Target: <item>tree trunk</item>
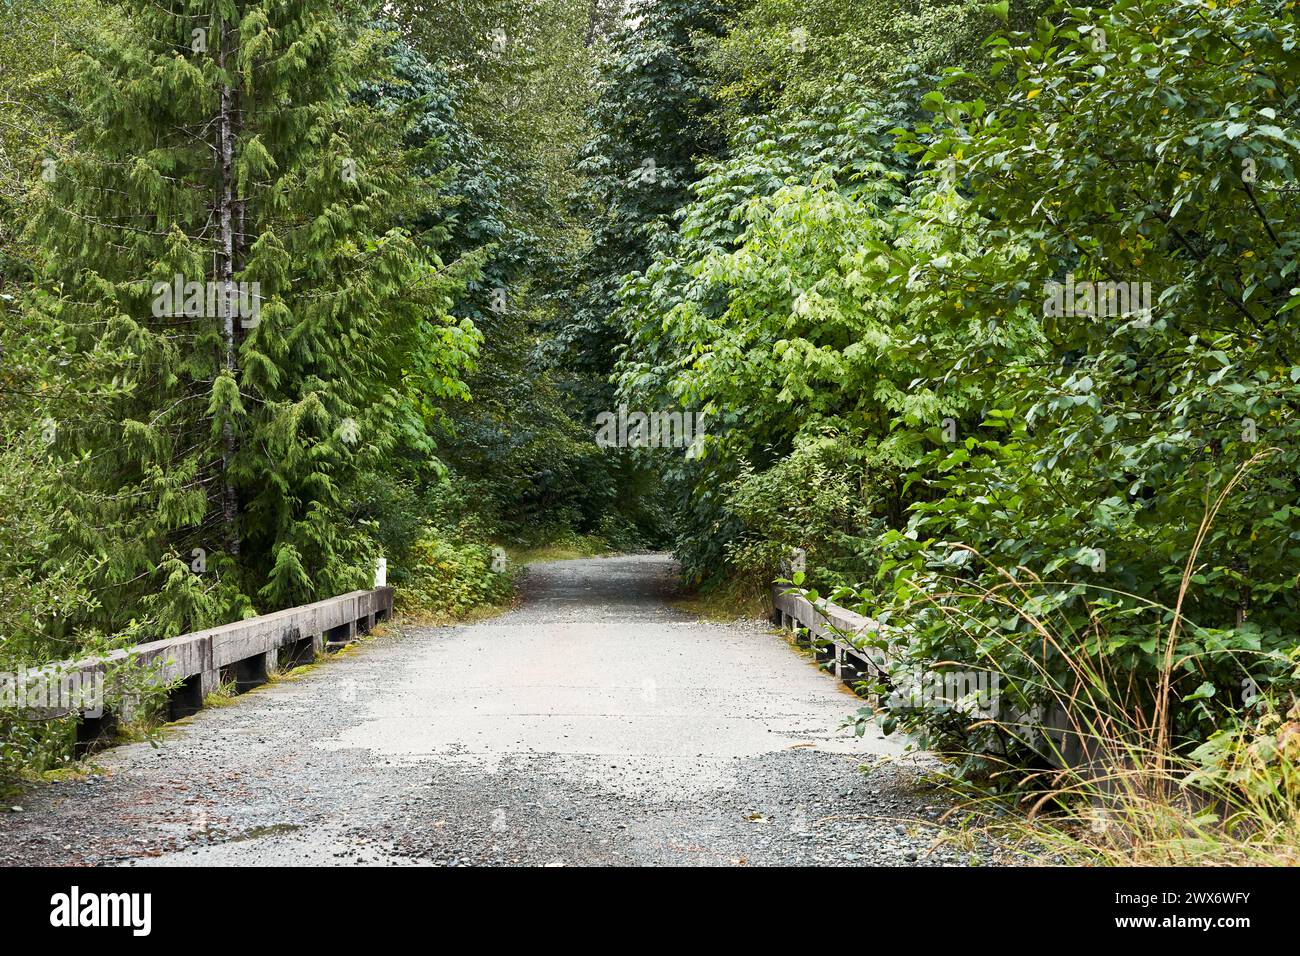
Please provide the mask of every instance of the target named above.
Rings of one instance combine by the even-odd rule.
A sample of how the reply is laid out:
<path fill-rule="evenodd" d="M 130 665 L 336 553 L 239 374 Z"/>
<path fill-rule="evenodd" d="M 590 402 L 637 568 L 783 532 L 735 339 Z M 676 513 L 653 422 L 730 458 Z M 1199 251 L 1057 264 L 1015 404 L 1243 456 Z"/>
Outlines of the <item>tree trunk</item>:
<path fill-rule="evenodd" d="M 235 322 L 236 303 L 234 277 L 236 267 L 235 258 L 234 141 L 235 134 L 234 95 L 229 79 L 225 79 L 221 88 L 218 125 L 220 174 L 217 213 L 219 228 L 218 273 L 221 284 L 221 316 L 225 367 L 238 382 L 236 327 Z M 237 525 L 239 508 L 238 493 L 229 474 L 238 448 L 232 424 L 228 421 L 223 424 L 222 491 L 222 509 L 224 533 L 224 550 L 232 557 L 240 554 L 240 538 Z M 218 51 L 218 64 L 224 72 L 228 58 L 234 56 L 230 46 L 230 26 L 223 19 Z"/>

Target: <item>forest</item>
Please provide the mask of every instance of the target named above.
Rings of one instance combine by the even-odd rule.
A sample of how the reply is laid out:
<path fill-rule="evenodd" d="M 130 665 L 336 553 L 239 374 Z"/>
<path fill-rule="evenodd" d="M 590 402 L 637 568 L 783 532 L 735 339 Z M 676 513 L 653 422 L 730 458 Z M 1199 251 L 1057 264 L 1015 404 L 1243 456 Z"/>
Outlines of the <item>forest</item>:
<path fill-rule="evenodd" d="M 763 615 L 775 580 L 877 619 L 895 666 L 880 700 L 857 715 L 950 756 L 957 776 L 991 790 L 1020 788 L 1043 749 L 1018 721 L 909 704 L 907 681 L 956 662 L 999 674 L 1006 713 L 1041 715 L 1068 701 L 1096 731 L 1227 792 L 1255 820 L 1295 828 L 1300 774 L 1300 355 L 1292 338 L 1300 304 L 1300 23 L 1293 0 L 1121 0 L 1093 6 L 1000 0 L 3 0 L 0 38 L 0 672 L 151 641 L 368 587 L 382 556 L 404 613 L 447 620 L 510 600 L 511 578 L 493 557 L 671 550 L 689 586 L 720 613 Z M 66 761 L 66 732 L 0 709 L 0 774 Z"/>

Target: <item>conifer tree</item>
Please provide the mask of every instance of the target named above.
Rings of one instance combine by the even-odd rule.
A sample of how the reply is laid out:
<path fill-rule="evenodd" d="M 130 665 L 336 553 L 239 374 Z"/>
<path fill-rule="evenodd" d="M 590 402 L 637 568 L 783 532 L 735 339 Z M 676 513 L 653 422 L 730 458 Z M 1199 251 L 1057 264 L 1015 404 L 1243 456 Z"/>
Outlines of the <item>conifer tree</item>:
<path fill-rule="evenodd" d="M 445 266 L 395 222 L 427 202 L 431 180 L 409 176 L 412 159 L 400 146 L 405 115 L 380 112 L 351 95 L 382 63 L 383 37 L 360 28 L 365 5 L 276 0 L 132 0 L 133 30 L 99 36 L 73 59 L 71 70 L 87 116 L 93 118 L 64 155 L 50 158 L 43 206 L 33 226 L 44 270 L 35 306 L 56 331 L 65 378 L 78 386 L 53 407 L 66 482 L 66 546 L 101 554 L 102 624 L 118 627 L 143 607 L 158 615 L 167 633 L 369 585 L 373 530 L 352 521 L 354 490 L 365 471 L 381 471 L 398 445 L 432 452 L 421 409 L 425 401 L 464 394 L 458 372 L 472 361 L 477 340 L 471 323 L 450 318 L 446 308 L 466 269 Z"/>
<path fill-rule="evenodd" d="M 716 108 L 697 45 L 703 36 L 717 36 L 723 31 L 729 4 L 723 0 L 660 0 L 635 6 L 629 19 L 613 37 L 598 70 L 595 102 L 589 112 L 591 135 L 583 149 L 581 168 L 589 178 L 592 243 L 578 270 L 576 281 L 580 305 L 564 332 L 581 366 L 603 377 L 609 373 L 623 334 L 611 321 L 624 275 L 644 269 L 653 257 L 652 238 L 688 200 L 701 163 L 724 152 L 725 138 L 712 120 Z M 607 407 L 610 388 L 602 386 L 592 407 Z"/>

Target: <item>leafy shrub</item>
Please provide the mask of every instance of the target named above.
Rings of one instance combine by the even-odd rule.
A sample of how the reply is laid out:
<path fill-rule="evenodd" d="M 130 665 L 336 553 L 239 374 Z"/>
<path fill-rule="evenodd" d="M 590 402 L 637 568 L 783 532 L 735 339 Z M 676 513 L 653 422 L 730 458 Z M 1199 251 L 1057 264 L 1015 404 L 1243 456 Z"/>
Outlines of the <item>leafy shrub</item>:
<path fill-rule="evenodd" d="M 402 611 L 448 618 L 460 617 L 479 607 L 505 603 L 511 594 L 512 580 L 511 574 L 492 571 L 493 554 L 491 546 L 476 543 L 458 544 L 440 536 L 436 531 L 428 530 L 418 540 L 412 552 L 413 561 L 407 581 L 396 593 Z"/>
<path fill-rule="evenodd" d="M 1300 617 L 1293 570 L 1300 558 L 1300 510 L 1296 509 L 1295 389 L 1300 377 L 1288 314 L 1300 301 L 1293 274 L 1300 237 L 1293 181 L 1300 134 L 1294 124 L 1295 92 L 1280 93 L 1271 79 L 1297 70 L 1297 24 L 1278 4 L 1258 3 L 1214 10 L 1182 0 L 1134 0 L 1102 9 L 1072 9 L 1057 24 L 1044 19 L 1032 35 L 997 42 L 1002 68 L 977 101 L 951 102 L 937 91 L 925 103 L 952 128 L 919 126 L 903 145 L 937 161 L 957 162 L 970 203 L 998 226 L 984 232 L 990 252 L 976 261 L 953 262 L 944 247 L 899 261 L 898 290 L 928 285 L 944 291 L 931 300 L 937 320 L 952 323 L 1044 295 L 1049 280 L 1120 278 L 1154 287 L 1151 316 L 1057 316 L 1043 302 L 1042 330 L 1049 358 L 1025 354 L 999 364 L 987 401 L 959 425 L 959 441 L 936 447 L 918 462 L 908 481 L 931 492 L 913 503 L 907 524 L 885 536 L 877 603 L 913 634 L 912 655 L 934 662 L 992 655 L 1005 670 L 1019 670 L 1018 648 L 1043 644 L 1034 624 L 984 596 L 1016 585 L 1031 590 L 1036 619 L 1051 613 L 1061 648 L 1043 661 L 1049 685 L 1077 694 L 1077 663 L 1090 660 L 1101 683 L 1135 722 L 1157 726 L 1183 748 L 1207 737 L 1224 719 L 1206 700 L 1239 706 L 1243 679 L 1265 687 L 1284 676 Z M 924 605 L 929 590 L 971 593 L 961 628 Z M 1244 74 L 1236 66 L 1244 50 L 1261 72 Z"/>
<path fill-rule="evenodd" d="M 859 445 L 843 435 L 828 435 L 798 440 L 793 451 L 764 472 L 747 465 L 729 487 L 726 506 L 744 528 L 727 546 L 727 557 L 736 574 L 754 586 L 764 587 L 781 575 L 793 548 L 806 552 L 809 585 L 827 587 L 862 582 L 872 570 L 870 548 L 881 523 L 875 515 L 878 491 Z"/>
<path fill-rule="evenodd" d="M 679 469 L 689 495 L 680 528 L 687 568 L 703 573 L 732 561 L 765 574 L 775 555 L 808 528 L 812 579 L 827 587 L 875 572 L 854 602 L 900 629 L 907 663 L 927 669 L 967 661 L 1004 673 L 1025 706 L 1093 693 L 1111 718 L 1159 727 L 1180 755 L 1215 731 L 1245 678 L 1266 686 L 1283 678 L 1300 619 L 1296 417 L 1300 377 L 1290 313 L 1300 304 L 1294 269 L 1299 247 L 1297 91 L 1277 79 L 1300 71 L 1300 27 L 1281 1 L 1208 7 L 1192 0 L 1124 0 L 1103 8 L 1060 8 L 1028 33 L 992 40 L 989 75 L 958 71 L 916 103 L 887 107 L 834 94 L 818 108 L 757 121 L 731 157 L 702 180 L 673 241 L 622 293 L 633 343 L 620 370 L 624 396 L 702 408 L 716 424 L 701 460 Z M 979 768 L 1037 753 L 985 725 L 924 711 L 897 717 Z M 1146 282 L 1152 290 L 1150 314 L 1067 314 L 1050 306 L 1050 282 Z M 851 449 L 843 469 L 800 471 L 800 448 L 831 435 Z M 860 509 L 834 504 L 851 476 L 860 475 Z"/>
<path fill-rule="evenodd" d="M 16 713 L 0 710 L 0 787 L 15 779 L 21 771 L 41 772 L 58 768 L 67 764 L 71 758 L 75 733 L 74 719 L 69 717 L 54 721 L 46 720 L 38 721 L 25 719 Z"/>

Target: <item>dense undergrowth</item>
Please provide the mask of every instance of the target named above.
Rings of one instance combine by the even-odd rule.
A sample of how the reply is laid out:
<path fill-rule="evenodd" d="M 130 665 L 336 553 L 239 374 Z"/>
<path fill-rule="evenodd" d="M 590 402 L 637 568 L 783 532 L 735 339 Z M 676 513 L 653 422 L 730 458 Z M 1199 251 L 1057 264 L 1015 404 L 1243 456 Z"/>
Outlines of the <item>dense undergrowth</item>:
<path fill-rule="evenodd" d="M 1292 4 L 1127 0 L 1102 7 L 1054 7 L 1036 21 L 1031 9 L 957 66 L 927 78 L 903 55 L 893 71 L 847 44 L 816 45 L 815 12 L 758 4 L 768 22 L 801 29 L 816 57 L 783 59 L 771 97 L 754 94 L 756 79 L 726 88 L 739 112 L 727 155 L 707 164 L 675 228 L 660 240 L 654 262 L 624 283 L 621 314 L 631 333 L 617 375 L 628 402 L 702 409 L 716 423 L 702 456 L 669 465 L 685 505 L 678 511 L 679 554 L 697 580 L 770 580 L 793 549 L 806 552 L 806 584 L 885 623 L 898 664 L 871 716 L 953 757 L 960 776 L 994 788 L 1095 789 L 1067 773 L 1057 779 L 1032 727 L 1062 708 L 1086 723 L 1075 731 L 1144 755 L 1110 762 L 1177 778 L 1224 797 L 1273 786 L 1279 796 L 1259 832 L 1294 826 L 1292 731 L 1297 700 L 1297 510 L 1294 324 L 1297 278 L 1297 28 Z M 910 692 L 916 680 L 958 671 L 997 675 L 1003 721 Z M 1204 822 L 1226 833 L 1225 812 Z M 772 105 L 753 115 L 751 93 Z"/>

